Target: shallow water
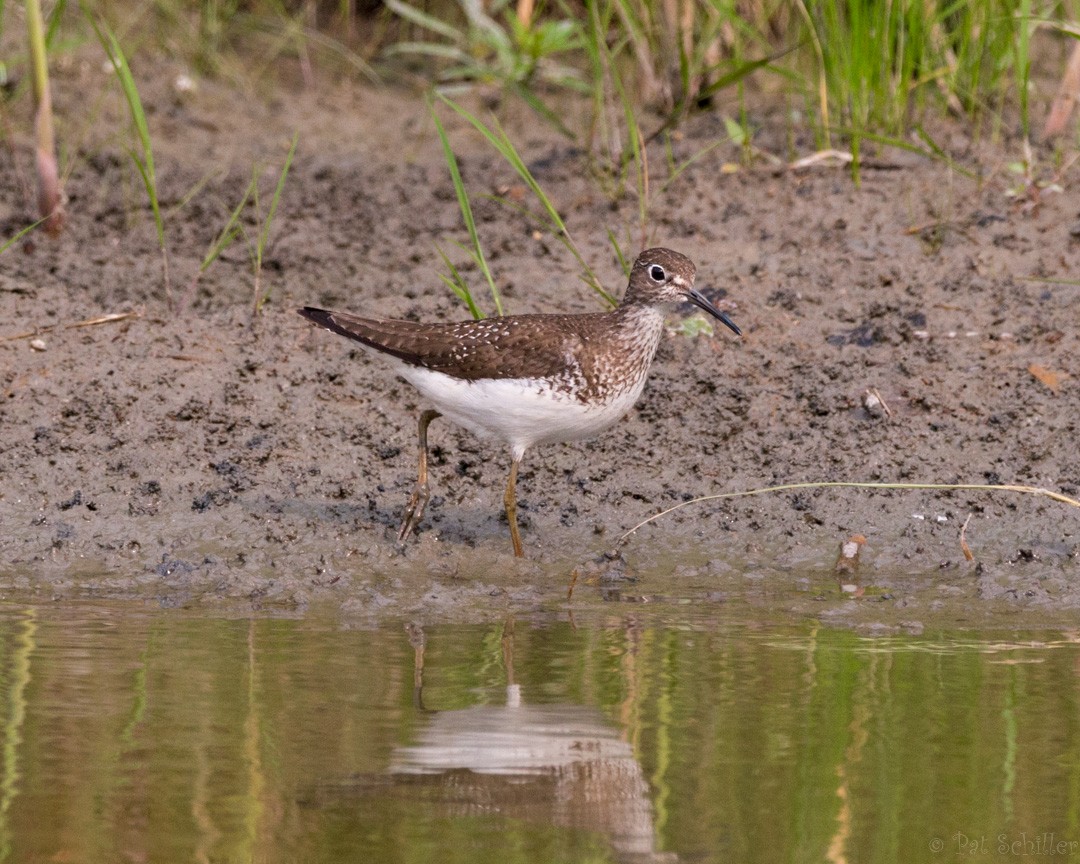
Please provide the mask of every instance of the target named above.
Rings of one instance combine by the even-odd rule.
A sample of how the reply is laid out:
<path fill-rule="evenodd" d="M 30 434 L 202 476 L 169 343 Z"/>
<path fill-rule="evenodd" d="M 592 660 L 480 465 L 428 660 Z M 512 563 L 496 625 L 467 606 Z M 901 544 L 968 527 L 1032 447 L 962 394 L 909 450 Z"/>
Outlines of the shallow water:
<path fill-rule="evenodd" d="M 1046 855 L 1061 861 L 1080 854 L 1080 646 L 1076 632 L 993 636 L 950 633 L 876 639 L 814 626 L 732 626 L 706 614 L 641 611 L 572 621 L 546 617 L 482 626 L 395 625 L 362 630 L 330 617 L 236 620 L 110 604 L 0 607 L 0 859 L 12 861 L 516 862 L 691 861 L 1008 861 Z"/>

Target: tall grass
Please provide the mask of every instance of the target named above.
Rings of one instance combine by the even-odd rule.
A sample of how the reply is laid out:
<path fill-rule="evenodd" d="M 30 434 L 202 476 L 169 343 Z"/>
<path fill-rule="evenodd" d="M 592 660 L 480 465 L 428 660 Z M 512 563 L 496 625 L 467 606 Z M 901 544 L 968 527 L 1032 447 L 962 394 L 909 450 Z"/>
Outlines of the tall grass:
<path fill-rule="evenodd" d="M 593 119 L 589 129 L 567 129 L 559 117 L 560 128 L 575 137 L 589 139 L 623 181 L 640 155 L 634 148 L 678 124 L 687 113 L 724 96 L 724 112 L 734 111 L 738 123 L 748 129 L 747 79 L 753 74 L 763 87 L 793 94 L 813 128 L 819 149 L 848 148 L 856 178 L 865 146 L 883 141 L 902 141 L 932 114 L 945 112 L 964 117 L 978 135 L 988 121 L 997 129 L 1007 108 L 1016 111 L 1021 136 L 1028 138 L 1030 123 L 1031 36 L 1036 20 L 1062 27 L 1069 9 L 1051 0 L 793 0 L 783 3 L 735 3 L 728 0 L 676 3 L 661 0 L 565 0 L 547 10 L 547 23 L 580 21 L 578 36 L 560 47 L 561 64 L 579 69 L 593 101 Z M 427 53 L 438 81 L 512 81 L 511 92 L 527 91 L 535 101 L 560 84 L 557 79 L 505 74 L 501 78 L 467 60 L 489 53 L 490 29 L 462 23 L 457 2 L 434 3 L 421 11 L 403 0 L 392 0 L 390 7 L 424 38 L 399 45 L 393 50 Z M 642 106 L 660 111 L 663 120 L 656 128 L 642 131 Z"/>
<path fill-rule="evenodd" d="M 1077 7 L 1054 0 L 782 0 L 776 3 L 728 0 L 561 0 L 540 4 L 494 0 L 386 0 L 380 13 L 360 14 L 345 0 L 206 2 L 193 9 L 175 0 L 156 0 L 152 14 L 169 32 L 187 27 L 198 67 L 212 73 L 232 46 L 258 35 L 260 48 L 274 59 L 286 52 L 298 57 L 306 80 L 312 81 L 314 49 L 343 58 L 367 77 L 373 73 L 367 62 L 382 47 L 381 59 L 396 62 L 383 70 L 392 75 L 403 71 L 399 58 L 419 59 L 431 81 L 447 94 L 475 84 L 498 88 L 527 102 L 555 129 L 590 146 L 618 190 L 641 189 L 640 143 L 657 140 L 693 111 L 714 106 L 740 125 L 747 158 L 758 92 L 768 89 L 792 106 L 814 131 L 817 149 L 846 148 L 856 176 L 864 149 L 883 140 L 900 141 L 941 111 L 964 118 L 976 134 L 1006 126 L 1028 138 L 1031 120 L 1030 85 L 1035 23 L 1064 33 Z M 588 93 L 594 107 L 587 123 L 553 106 L 565 91 Z"/>
<path fill-rule="evenodd" d="M 828 147 L 834 134 L 844 138 L 853 156 L 852 167 L 857 176 L 863 142 L 890 136 L 900 138 L 916 127 L 930 107 L 967 115 L 977 129 L 989 111 L 1000 115 L 1011 86 L 1016 90 L 1022 136 L 1028 136 L 1028 97 L 1031 0 L 957 0 L 951 3 L 829 2 L 822 0 L 808 0 L 800 7 L 815 54 L 810 74 L 820 80 L 817 119 L 820 140 Z"/>
<path fill-rule="evenodd" d="M 252 0 L 209 0 L 192 8 L 178 0 L 156 0 L 152 10 L 163 31 L 188 33 L 196 65 L 211 74 L 232 45 L 254 35 L 271 38 L 262 48 L 275 58 L 288 51 L 298 57 L 309 76 L 311 47 L 328 50 L 369 76 L 368 58 L 382 46 L 382 58 L 408 57 L 424 61 L 434 83 L 451 89 L 477 83 L 500 86 L 525 100 L 566 133 L 583 139 L 589 130 L 569 128 L 563 114 L 548 107 L 555 91 L 571 90 L 594 94 L 619 80 L 634 105 L 658 109 L 668 129 L 689 112 L 731 89 L 737 114 L 745 105 L 744 80 L 753 73 L 765 86 L 796 94 L 817 132 L 820 148 L 841 141 L 859 149 L 864 133 L 901 136 L 927 111 L 944 109 L 967 116 L 977 127 L 1008 104 L 1027 117 L 1032 32 L 1037 21 L 1064 30 L 1076 13 L 1075 5 L 1053 0 L 782 0 L 778 2 L 737 2 L 730 0 L 561 0 L 537 5 L 497 0 L 386 0 L 382 13 L 360 14 L 345 0 Z M 646 129 L 645 139 L 655 138 L 657 129 Z M 164 35 L 174 49 L 178 40 Z"/>

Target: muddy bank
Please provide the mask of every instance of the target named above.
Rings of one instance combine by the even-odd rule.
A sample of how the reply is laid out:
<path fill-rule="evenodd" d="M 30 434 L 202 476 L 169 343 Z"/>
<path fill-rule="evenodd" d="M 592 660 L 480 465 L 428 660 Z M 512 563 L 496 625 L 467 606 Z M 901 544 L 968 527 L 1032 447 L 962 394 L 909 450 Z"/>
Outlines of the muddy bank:
<path fill-rule="evenodd" d="M 68 180 L 70 223 L 58 242 L 36 237 L 0 257 L 0 588 L 7 597 L 128 596 L 171 605 L 232 604 L 283 609 L 328 603 L 358 615 L 426 614 L 474 618 L 514 609 L 561 608 L 576 569 L 575 604 L 644 600 L 716 604 L 716 614 L 796 614 L 892 627 L 939 621 L 1033 627 L 1068 619 L 1079 604 L 1080 511 L 1042 497 L 972 492 L 798 491 L 693 504 L 638 531 L 613 562 L 602 557 L 638 521 L 691 497 L 787 482 L 841 480 L 1028 484 L 1076 496 L 1080 480 L 1078 287 L 1080 245 L 1075 197 L 1044 192 L 1036 204 L 1011 198 L 1010 141 L 976 153 L 959 130 L 946 137 L 959 160 L 988 170 L 978 183 L 937 162 L 886 153 L 858 190 L 843 170 L 778 171 L 763 162 L 728 173 L 738 148 L 718 147 L 692 165 L 650 201 L 648 241 L 681 250 L 698 264 L 698 285 L 733 316 L 746 335 L 672 335 L 663 343 L 644 396 L 626 420 L 596 441 L 545 447 L 527 455 L 517 488 L 528 561 L 514 561 L 500 510 L 509 454 L 443 422 L 432 425 L 434 495 L 418 538 L 400 553 L 393 538 L 415 477 L 416 394 L 356 348 L 303 322 L 292 307 L 311 304 L 389 317 L 445 321 L 466 314 L 437 278 L 438 252 L 465 238 L 450 182 L 421 99 L 400 91 L 324 86 L 320 93 L 282 92 L 266 103 L 205 84 L 192 96 L 148 92 L 163 201 L 171 209 L 202 179 L 204 189 L 166 217 L 173 296 L 183 293 L 259 161 L 278 168 L 294 128 L 303 129 L 262 276 L 273 300 L 250 326 L 251 265 L 243 245 L 234 246 L 200 278 L 184 315 L 169 312 L 153 227 L 124 152 L 106 129 L 89 137 Z M 573 258 L 519 213 L 479 196 L 514 187 L 514 177 L 473 134 L 448 120 L 496 277 L 512 312 L 595 310 L 599 302 L 578 279 Z M 605 233 L 637 240 L 637 203 L 605 197 L 579 150 L 511 108 L 504 121 L 610 291 L 625 287 Z M 860 598 L 845 598 L 830 574 L 841 540 L 864 534 Z M 19 172 L 0 174 L 0 225 L 9 237 L 25 222 Z M 684 160 L 714 141 L 723 124 L 710 114 L 690 120 L 675 149 Z M 762 113 L 760 147 L 784 153 Z M 965 561 L 958 536 L 970 514 L 966 537 L 976 561 Z M 119 312 L 125 319 L 72 328 L 78 322 Z M 60 83 L 61 113 L 77 101 Z"/>

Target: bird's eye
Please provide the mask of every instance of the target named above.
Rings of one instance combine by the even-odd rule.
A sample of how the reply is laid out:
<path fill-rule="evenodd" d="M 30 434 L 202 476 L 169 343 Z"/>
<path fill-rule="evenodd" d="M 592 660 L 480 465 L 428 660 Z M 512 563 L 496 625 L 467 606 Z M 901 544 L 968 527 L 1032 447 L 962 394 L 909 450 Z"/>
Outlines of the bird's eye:
<path fill-rule="evenodd" d="M 649 274 L 652 280 L 656 282 L 664 282 L 666 275 L 664 268 L 659 265 L 652 265 L 649 270 Z"/>

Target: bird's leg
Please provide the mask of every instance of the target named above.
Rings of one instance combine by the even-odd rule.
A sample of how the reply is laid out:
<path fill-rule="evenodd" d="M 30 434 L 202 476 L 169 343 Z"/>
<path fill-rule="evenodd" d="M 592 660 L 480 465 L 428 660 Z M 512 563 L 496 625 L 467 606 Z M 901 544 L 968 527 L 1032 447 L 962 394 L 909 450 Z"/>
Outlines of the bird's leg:
<path fill-rule="evenodd" d="M 515 557 L 524 557 L 523 549 L 520 537 L 516 514 L 516 482 L 520 458 L 513 458 L 504 498 L 505 510 L 509 525 Z"/>
<path fill-rule="evenodd" d="M 404 518 L 398 536 L 398 543 L 402 544 L 415 529 L 422 518 L 425 508 L 430 496 L 427 467 L 427 429 L 431 421 L 441 416 L 439 412 L 430 409 L 425 411 L 420 415 L 418 427 L 419 458 L 417 482 L 405 512 Z"/>

